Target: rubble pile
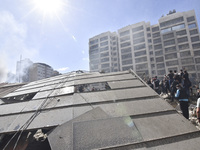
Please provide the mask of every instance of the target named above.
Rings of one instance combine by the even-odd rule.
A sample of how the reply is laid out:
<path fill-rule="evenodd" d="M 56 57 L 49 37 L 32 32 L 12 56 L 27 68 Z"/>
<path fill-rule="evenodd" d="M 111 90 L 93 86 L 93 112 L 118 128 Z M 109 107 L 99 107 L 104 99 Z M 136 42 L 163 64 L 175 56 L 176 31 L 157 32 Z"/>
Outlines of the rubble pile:
<path fill-rule="evenodd" d="M 189 119 L 193 125 L 194 124 L 200 131 L 200 124 L 197 119 L 196 112 L 196 101 L 194 99 L 196 98 L 192 97 L 188 100 L 190 101 L 189 110 Z M 168 94 L 161 94 L 160 96 L 166 100 L 170 105 L 174 107 L 177 111 L 178 112 L 181 114 L 182 113 L 180 108 L 178 100 L 171 101 L 171 99 L 170 94 L 166 95 Z"/>

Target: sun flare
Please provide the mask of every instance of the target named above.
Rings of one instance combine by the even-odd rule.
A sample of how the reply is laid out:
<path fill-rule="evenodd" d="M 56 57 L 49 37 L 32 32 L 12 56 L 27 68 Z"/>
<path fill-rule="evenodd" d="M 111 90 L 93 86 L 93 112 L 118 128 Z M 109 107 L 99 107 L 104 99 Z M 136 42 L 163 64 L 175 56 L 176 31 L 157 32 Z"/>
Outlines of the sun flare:
<path fill-rule="evenodd" d="M 60 13 L 58 12 L 61 11 L 64 4 L 62 1 L 63 0 L 33 0 L 33 2 L 36 10 L 37 9 L 39 11 L 40 11 L 45 15 L 49 15 L 56 14 Z"/>

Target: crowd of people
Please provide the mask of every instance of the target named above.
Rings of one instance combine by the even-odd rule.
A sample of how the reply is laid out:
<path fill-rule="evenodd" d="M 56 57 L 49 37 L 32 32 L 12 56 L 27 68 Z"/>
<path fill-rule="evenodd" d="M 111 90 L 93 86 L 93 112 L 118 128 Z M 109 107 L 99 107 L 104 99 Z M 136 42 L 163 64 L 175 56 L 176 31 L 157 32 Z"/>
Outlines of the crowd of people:
<path fill-rule="evenodd" d="M 188 72 L 185 70 L 180 70 L 179 74 L 175 69 L 174 71 L 170 70 L 168 74 L 164 76 L 164 78 L 160 81 L 157 77 L 157 76 L 154 77 L 149 79 L 147 82 L 147 84 L 159 94 L 163 93 L 164 94 L 170 95 L 171 99 L 171 102 L 173 102 L 175 98 L 179 100 L 180 107 L 185 118 L 189 119 L 188 103 L 190 95 L 190 87 L 192 86 L 191 81 L 190 81 Z"/>

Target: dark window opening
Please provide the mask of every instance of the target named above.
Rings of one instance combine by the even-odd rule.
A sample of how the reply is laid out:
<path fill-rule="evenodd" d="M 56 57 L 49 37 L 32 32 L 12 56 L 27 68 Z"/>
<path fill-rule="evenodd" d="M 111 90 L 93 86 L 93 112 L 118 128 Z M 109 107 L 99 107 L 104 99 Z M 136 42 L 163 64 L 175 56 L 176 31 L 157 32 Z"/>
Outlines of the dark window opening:
<path fill-rule="evenodd" d="M 75 93 L 90 92 L 99 91 L 103 91 L 110 90 L 111 88 L 107 82 L 102 82 L 98 83 L 92 83 L 86 84 L 76 85 L 75 88 Z"/>
<path fill-rule="evenodd" d="M 28 101 L 32 99 L 37 93 L 36 91 L 35 93 L 31 93 L 20 95 L 10 97 L 4 98 L 1 99 L 6 103 L 12 103 L 24 101 Z"/>

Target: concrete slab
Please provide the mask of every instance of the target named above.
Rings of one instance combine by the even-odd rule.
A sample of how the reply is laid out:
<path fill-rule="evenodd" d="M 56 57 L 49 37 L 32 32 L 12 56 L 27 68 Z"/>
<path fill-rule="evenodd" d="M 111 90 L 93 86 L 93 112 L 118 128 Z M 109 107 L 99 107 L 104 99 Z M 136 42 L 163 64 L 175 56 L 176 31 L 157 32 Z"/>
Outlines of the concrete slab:
<path fill-rule="evenodd" d="M 175 114 L 165 114 L 157 116 L 153 116 L 141 118 L 136 118 L 135 120 L 133 116 L 133 120 L 138 128 L 142 136 L 145 141 L 148 140 L 158 139 L 161 138 L 173 136 L 177 135 L 191 132 L 198 131 L 196 127 L 189 121 L 186 119 L 181 115 L 177 113 L 173 113 Z"/>

